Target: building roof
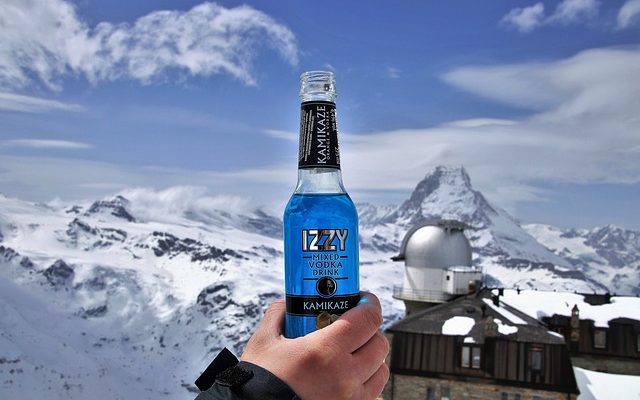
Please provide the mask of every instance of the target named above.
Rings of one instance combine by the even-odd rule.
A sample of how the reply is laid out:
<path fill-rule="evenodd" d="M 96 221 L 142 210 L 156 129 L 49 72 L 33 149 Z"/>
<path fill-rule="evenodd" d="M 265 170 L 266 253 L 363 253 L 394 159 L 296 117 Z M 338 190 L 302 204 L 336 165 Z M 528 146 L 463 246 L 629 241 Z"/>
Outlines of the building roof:
<path fill-rule="evenodd" d="M 621 319 L 640 321 L 640 297 L 583 294 L 560 292 L 547 292 L 531 290 L 513 290 L 505 289 L 501 298 L 501 302 L 516 308 L 531 317 L 541 320 L 545 317 L 551 317 L 557 315 L 570 317 L 573 307 L 577 306 L 580 320 L 593 320 L 596 327 L 609 327 L 609 321 Z M 497 294 L 499 290 L 493 290 L 493 294 Z"/>
<path fill-rule="evenodd" d="M 497 306 L 493 303 L 491 291 L 485 289 L 476 294 L 462 297 L 452 301 L 429 308 L 411 315 L 391 326 L 387 331 L 439 335 L 445 335 L 464 336 L 464 343 L 484 343 L 487 327 L 492 321 L 497 324 L 497 337 L 520 342 L 527 342 L 557 344 L 564 344 L 564 339 L 561 335 L 550 331 L 538 320 L 500 301 Z"/>

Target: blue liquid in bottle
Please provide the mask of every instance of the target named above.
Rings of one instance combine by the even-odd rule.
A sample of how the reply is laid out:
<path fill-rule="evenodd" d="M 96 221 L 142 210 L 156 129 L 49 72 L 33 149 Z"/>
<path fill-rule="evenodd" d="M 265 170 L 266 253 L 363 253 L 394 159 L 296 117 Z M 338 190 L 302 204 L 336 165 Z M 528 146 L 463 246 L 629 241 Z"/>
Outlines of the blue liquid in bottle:
<path fill-rule="evenodd" d="M 297 186 L 285 209 L 284 218 L 285 280 L 286 303 L 285 336 L 289 338 L 300 337 L 326 326 L 359 302 L 358 220 L 356 208 L 344 189 L 341 176 L 335 105 L 335 78 L 333 73 L 325 71 L 312 71 L 301 74 L 301 114 L 300 139 Z"/>
<path fill-rule="evenodd" d="M 334 194 L 293 194 L 286 208 L 284 218 L 285 268 L 285 288 L 287 296 L 287 312 L 285 320 L 285 337 L 293 338 L 305 335 L 318 329 L 318 315 L 323 312 L 338 316 L 357 304 L 359 297 L 358 221 L 356 208 L 347 193 Z"/>

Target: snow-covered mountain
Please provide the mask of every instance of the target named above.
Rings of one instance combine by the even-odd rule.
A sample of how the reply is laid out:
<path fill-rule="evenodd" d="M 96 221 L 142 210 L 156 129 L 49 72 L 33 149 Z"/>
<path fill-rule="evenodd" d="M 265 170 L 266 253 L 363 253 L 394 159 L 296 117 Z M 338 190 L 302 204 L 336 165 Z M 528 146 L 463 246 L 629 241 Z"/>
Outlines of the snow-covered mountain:
<path fill-rule="evenodd" d="M 484 267 L 486 284 L 490 286 L 497 286 L 578 291 L 603 291 L 607 289 L 598 281 L 585 274 L 580 267 L 573 264 L 562 256 L 555 253 L 539 242 L 525 230 L 505 211 L 489 203 L 481 193 L 473 189 L 470 178 L 463 167 L 437 166 L 419 183 L 409 198 L 399 206 L 392 210 L 387 207 L 376 213 L 373 206 L 367 205 L 367 217 L 364 222 L 364 235 L 372 246 L 384 249 L 396 248 L 410 227 L 423 221 L 443 218 L 459 220 L 472 227 L 466 233 L 472 244 L 475 264 Z"/>
<path fill-rule="evenodd" d="M 193 380 L 223 346 L 240 353 L 267 304 L 283 294 L 282 219 L 240 204 L 230 198 L 209 198 L 190 189 L 171 188 L 164 191 L 133 190 L 121 195 L 84 204 L 37 204 L 0 196 L 0 398 L 101 399 L 181 399 L 193 397 Z M 627 262 L 637 270 L 638 233 L 562 232 L 556 236 L 576 234 L 565 240 L 586 241 L 598 256 L 597 262 L 588 261 L 589 252 L 578 247 L 556 246 L 560 239 L 547 241 L 531 225 L 525 230 L 511 216 L 488 202 L 482 194 L 472 188 L 469 176 L 462 167 L 436 167 L 419 183 L 409 199 L 399 206 L 359 205 L 361 241 L 361 286 L 380 296 L 387 325 L 404 315 L 403 303 L 391 298 L 393 286 L 403 282 L 403 264 L 390 261 L 410 225 L 429 218 L 457 218 L 475 228 L 467 232 L 474 249 L 474 262 L 484 267 L 489 285 L 497 285 L 585 291 L 606 291 L 599 274 L 611 270 L 631 274 Z M 572 251 L 564 255 L 564 247 Z"/>
<path fill-rule="evenodd" d="M 630 230 L 611 225 L 590 229 L 566 229 L 540 224 L 529 224 L 522 227 L 541 243 L 562 257 L 581 270 L 593 280 L 598 281 L 614 293 L 633 294 L 640 295 L 640 231 Z"/>
<path fill-rule="evenodd" d="M 57 205 L 35 204 L 0 196 L 0 399 L 25 399 L 46 397 L 52 399 L 181 399 L 194 397 L 193 381 L 222 347 L 227 347 L 240 354 L 266 306 L 283 294 L 282 224 L 280 219 L 259 210 L 244 209 L 240 211 L 225 206 L 224 202 L 193 202 L 188 191 L 178 192 L 134 193 L 132 198 L 119 196 L 82 205 Z M 402 270 L 385 259 L 379 264 L 377 253 L 362 251 L 362 287 L 381 293 L 387 324 L 397 320 L 403 313 L 402 304 L 391 298 L 391 284 L 402 279 Z"/>

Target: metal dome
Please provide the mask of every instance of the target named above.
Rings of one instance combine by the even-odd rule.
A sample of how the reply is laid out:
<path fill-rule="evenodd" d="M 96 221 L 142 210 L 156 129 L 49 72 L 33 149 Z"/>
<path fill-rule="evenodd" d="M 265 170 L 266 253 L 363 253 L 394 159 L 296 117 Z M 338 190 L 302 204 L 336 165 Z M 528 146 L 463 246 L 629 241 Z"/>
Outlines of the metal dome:
<path fill-rule="evenodd" d="M 400 254 L 392 259 L 396 261 L 404 260 L 406 266 L 411 267 L 444 269 L 454 266 L 471 266 L 472 254 L 470 243 L 463 233 L 464 229 L 469 227 L 465 224 L 457 221 L 447 220 L 438 220 L 423 223 L 413 227 L 406 235 L 401 246 Z"/>

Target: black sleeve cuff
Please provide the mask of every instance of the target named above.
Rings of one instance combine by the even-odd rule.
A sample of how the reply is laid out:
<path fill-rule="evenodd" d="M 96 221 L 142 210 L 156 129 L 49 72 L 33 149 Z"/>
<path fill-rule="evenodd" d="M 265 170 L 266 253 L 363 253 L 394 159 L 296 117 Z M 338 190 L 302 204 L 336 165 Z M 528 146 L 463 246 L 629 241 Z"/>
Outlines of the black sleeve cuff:
<path fill-rule="evenodd" d="M 225 400 L 229 399 L 236 400 L 299 400 L 299 398 L 284 382 L 267 370 L 249 362 L 240 361 L 239 364 L 235 358 L 235 365 L 229 358 L 227 362 L 232 365 L 215 375 L 215 383 L 197 396 L 196 400 Z M 217 364 L 215 359 L 213 363 Z"/>

